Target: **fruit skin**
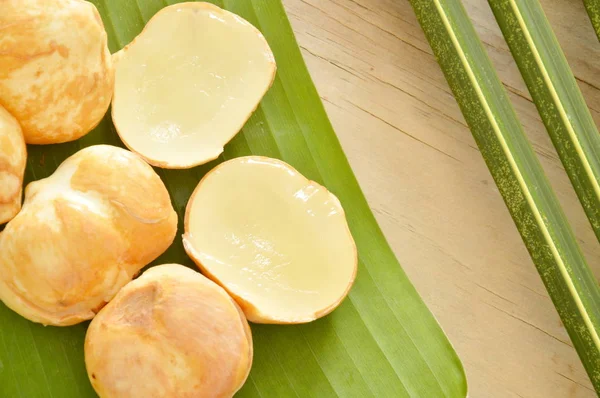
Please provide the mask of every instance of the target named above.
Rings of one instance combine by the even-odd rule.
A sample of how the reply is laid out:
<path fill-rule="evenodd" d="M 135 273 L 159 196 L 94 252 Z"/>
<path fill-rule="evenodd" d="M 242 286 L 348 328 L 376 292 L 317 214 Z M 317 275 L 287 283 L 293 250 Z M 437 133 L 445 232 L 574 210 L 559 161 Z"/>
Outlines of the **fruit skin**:
<path fill-rule="evenodd" d="M 25 171 L 27 154 L 26 147 L 21 128 L 16 120 L 0 105 L 0 225 L 9 221 L 21 210 L 21 201 L 23 180 Z"/>
<path fill-rule="evenodd" d="M 239 308 L 223 289 L 197 272 L 178 264 L 167 264 L 151 268 L 143 273 L 139 278 L 125 286 L 109 304 L 92 320 L 86 336 L 85 347 L 85 358 L 88 375 L 93 386 L 101 398 L 141 397 L 166 398 L 208 398 L 231 397 L 244 383 L 249 373 L 253 355 L 251 332 L 248 323 Z"/>
<path fill-rule="evenodd" d="M 25 201 L 21 212 L 9 223 L 0 235 L 0 299 L 11 309 L 32 321 L 49 325 L 66 326 L 88 320 L 146 265 L 165 251 L 173 241 L 177 228 L 177 217 L 164 184 L 151 167 L 135 154 L 120 148 L 104 145 L 87 147 L 63 162 L 51 177 L 28 184 L 25 193 Z"/>
<path fill-rule="evenodd" d="M 45 144 L 60 143 L 78 139 L 93 129 L 104 116 L 111 101 L 114 83 L 114 70 L 111 56 L 107 44 L 107 37 L 100 15 L 93 4 L 82 0 L 2 0 L 0 16 L 0 103 L 20 122 L 27 144 Z"/>

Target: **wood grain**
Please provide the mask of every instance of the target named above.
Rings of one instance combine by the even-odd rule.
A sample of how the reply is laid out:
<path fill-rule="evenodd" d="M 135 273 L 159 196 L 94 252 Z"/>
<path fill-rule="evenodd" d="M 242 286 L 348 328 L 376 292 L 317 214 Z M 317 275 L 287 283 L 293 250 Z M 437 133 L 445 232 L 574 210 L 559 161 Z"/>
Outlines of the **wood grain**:
<path fill-rule="evenodd" d="M 380 224 L 404 268 L 452 341 L 465 366 L 472 397 L 595 397 L 594 391 L 487 169 L 407 0 L 283 0 L 311 73 L 352 166 Z M 487 3 L 482 0 L 465 0 L 465 5 L 507 90 L 535 150 L 538 154 L 596 276 L 600 276 L 600 248 L 566 175 Z M 600 47 L 581 0 L 541 0 L 544 8 L 574 72 L 596 122 L 600 122 Z"/>

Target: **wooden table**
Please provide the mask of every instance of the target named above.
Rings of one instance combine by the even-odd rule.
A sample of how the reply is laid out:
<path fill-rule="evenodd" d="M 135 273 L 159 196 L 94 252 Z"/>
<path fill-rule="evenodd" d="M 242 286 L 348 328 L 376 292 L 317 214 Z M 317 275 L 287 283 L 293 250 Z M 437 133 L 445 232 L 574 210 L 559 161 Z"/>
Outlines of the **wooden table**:
<path fill-rule="evenodd" d="M 592 397 L 596 396 L 574 349 L 487 169 L 407 0 L 284 0 L 285 4 L 308 66 L 346 153 L 379 222 L 405 270 L 453 343 L 466 368 L 471 397 Z M 569 218 L 586 256 L 596 275 L 600 275 L 600 246 L 594 236 L 486 1 L 470 0 L 464 2 Z M 600 46 L 580 0 L 542 0 L 543 6 L 561 43 L 595 119 L 600 126 Z"/>

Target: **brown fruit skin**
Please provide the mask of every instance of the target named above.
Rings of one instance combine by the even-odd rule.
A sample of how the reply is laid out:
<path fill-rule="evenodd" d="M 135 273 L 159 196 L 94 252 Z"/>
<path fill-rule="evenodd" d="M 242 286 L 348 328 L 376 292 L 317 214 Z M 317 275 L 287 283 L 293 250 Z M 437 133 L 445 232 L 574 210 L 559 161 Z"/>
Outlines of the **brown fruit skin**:
<path fill-rule="evenodd" d="M 27 156 L 26 147 L 21 128 L 16 120 L 0 105 L 0 225 L 9 221 L 21 210 L 21 204 L 22 188 Z"/>
<path fill-rule="evenodd" d="M 88 320 L 146 265 L 165 251 L 173 241 L 177 227 L 177 217 L 164 184 L 151 167 L 135 154 L 120 148 L 102 145 L 83 149 L 63 162 L 51 177 L 28 184 L 25 193 L 25 202 L 21 211 L 6 227 L 0 235 L 0 299 L 10 308 L 30 320 L 48 325 L 67 326 Z"/>
<path fill-rule="evenodd" d="M 231 397 L 244 383 L 251 367 L 253 352 L 250 328 L 241 311 L 223 289 L 197 272 L 180 265 L 168 264 L 151 268 L 134 281 L 125 286 L 109 304 L 92 320 L 86 336 L 85 347 L 85 358 L 88 375 L 95 390 L 101 398 L 220 398 Z"/>
<path fill-rule="evenodd" d="M 106 112 L 111 101 L 114 83 L 114 70 L 111 56 L 107 44 L 107 37 L 100 15 L 93 4 L 82 0 L 3 0 L 1 4 L 0 21 L 0 102 L 21 124 L 26 142 L 30 144 L 45 144 L 60 143 L 78 139 L 93 129 L 100 121 Z"/>

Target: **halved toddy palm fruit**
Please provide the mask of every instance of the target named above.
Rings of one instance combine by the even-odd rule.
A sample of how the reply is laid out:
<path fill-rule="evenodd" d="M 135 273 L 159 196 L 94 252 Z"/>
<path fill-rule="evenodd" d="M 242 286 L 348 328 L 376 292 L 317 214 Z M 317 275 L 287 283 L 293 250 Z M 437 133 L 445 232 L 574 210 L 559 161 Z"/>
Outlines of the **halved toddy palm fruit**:
<path fill-rule="evenodd" d="M 93 319 L 87 332 L 85 344 L 85 361 L 90 381 L 100 398 L 141 397 L 167 398 L 184 397 L 210 398 L 215 397 L 231 397 L 242 386 L 248 375 L 252 361 L 253 353 L 251 332 L 246 319 L 235 303 L 222 288 L 195 271 L 178 264 L 168 264 L 154 267 L 146 271 L 136 280 L 126 285 L 108 305 Z"/>
<path fill-rule="evenodd" d="M 238 303 L 250 321 L 261 323 L 302 323 L 314 320 L 327 314 L 337 307 L 348 293 L 356 276 L 357 266 L 357 252 L 340 201 L 324 187 L 307 179 L 286 163 L 275 159 L 253 156 L 233 159 L 218 166 L 207 174 L 200 182 L 187 205 L 183 241 L 186 251 L 204 273 L 225 288 Z"/>
<path fill-rule="evenodd" d="M 248 119 L 273 81 L 276 69 L 274 58 L 266 40 L 256 28 L 238 16 L 208 3 L 181 3 L 164 8 L 151 19 L 138 37 L 114 56 L 116 67 L 115 90 L 112 109 L 113 122 L 123 142 L 153 165 L 165 168 L 189 168 L 215 159 Z"/>
<path fill-rule="evenodd" d="M 105 114 L 111 101 L 114 84 L 114 72 L 111 55 L 107 45 L 107 35 L 97 9 L 89 2 L 81 0 L 5 0 L 0 2 L 0 103 L 20 122 L 26 142 L 30 144 L 52 144 L 75 140 L 86 134 L 98 124 Z"/>
<path fill-rule="evenodd" d="M 98 144 L 84 149 L 66 159 L 50 177 L 30 183 L 25 190 L 25 201 L 19 214 L 9 222 L 0 236 L 0 298 L 8 307 L 30 320 L 48 325 L 67 326 L 90 319 L 127 283 L 145 266 L 165 251 L 173 241 L 177 227 L 177 217 L 164 184 L 151 167 L 138 156 L 121 148 Z"/>
<path fill-rule="evenodd" d="M 0 105 L 0 224 L 5 223 L 10 220 L 18 213 L 21 208 L 21 204 L 22 188 L 27 156 L 26 147 L 21 128 L 17 121 Z"/>

